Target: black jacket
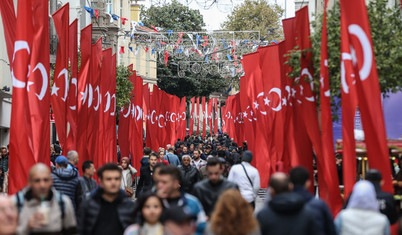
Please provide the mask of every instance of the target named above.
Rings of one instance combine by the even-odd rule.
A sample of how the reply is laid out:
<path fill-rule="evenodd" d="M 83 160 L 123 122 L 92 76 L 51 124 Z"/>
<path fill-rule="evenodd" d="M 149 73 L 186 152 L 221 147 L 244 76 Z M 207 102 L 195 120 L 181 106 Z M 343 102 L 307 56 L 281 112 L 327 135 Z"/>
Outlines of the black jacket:
<path fill-rule="evenodd" d="M 336 235 L 336 232 L 334 224 L 332 215 L 326 203 L 323 201 L 319 199 L 315 199 L 312 194 L 311 194 L 301 186 L 295 184 L 294 189 L 294 193 L 296 193 L 301 196 L 304 200 L 307 206 L 311 209 L 315 216 L 315 220 L 317 224 L 319 232 L 320 235 Z"/>
<path fill-rule="evenodd" d="M 193 191 L 193 195 L 197 197 L 201 203 L 207 216 L 210 216 L 214 208 L 216 202 L 221 193 L 228 189 L 234 188 L 238 188 L 237 184 L 233 183 L 222 177 L 222 178 L 221 182 L 216 185 L 211 184 L 209 180 L 210 179 L 206 179 L 201 181 L 196 184 L 195 185 Z"/>
<path fill-rule="evenodd" d="M 187 193 L 191 193 L 193 189 L 193 187 L 201 178 L 198 170 L 194 167 L 190 165 L 187 167 L 181 165 L 177 168 L 179 168 L 182 174 L 181 190 Z"/>
<path fill-rule="evenodd" d="M 140 174 L 140 178 L 137 187 L 136 193 L 136 197 L 139 198 L 141 195 L 143 193 L 151 190 L 154 184 L 153 177 L 152 179 L 153 171 L 152 172 L 149 166 L 147 167 L 141 167 Z"/>
<path fill-rule="evenodd" d="M 103 189 L 99 187 L 89 198 L 82 203 L 78 214 L 78 229 L 80 234 L 83 235 L 92 234 L 98 218 L 101 208 Z M 116 200 L 118 217 L 124 232 L 124 230 L 135 221 L 133 219 L 133 215 L 135 208 L 135 203 L 131 199 L 127 197 L 124 191 L 120 191 L 117 199 Z"/>
<path fill-rule="evenodd" d="M 314 215 L 310 208 L 306 207 L 304 199 L 300 196 L 294 193 L 285 193 L 274 196 L 272 199 L 256 216 L 260 226 L 261 234 L 268 235 L 272 234 L 275 235 L 291 235 L 295 234 L 302 235 L 317 235 L 318 233 Z"/>

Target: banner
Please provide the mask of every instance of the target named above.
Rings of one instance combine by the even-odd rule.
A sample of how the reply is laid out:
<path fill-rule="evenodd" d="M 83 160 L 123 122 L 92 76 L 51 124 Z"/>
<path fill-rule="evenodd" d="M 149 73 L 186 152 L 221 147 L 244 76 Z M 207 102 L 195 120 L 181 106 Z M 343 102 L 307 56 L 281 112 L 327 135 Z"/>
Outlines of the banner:
<path fill-rule="evenodd" d="M 190 114 L 190 121 L 189 134 L 190 136 L 193 135 L 194 129 L 194 123 L 195 107 L 195 97 L 194 97 L 190 99 L 191 103 Z"/>
<path fill-rule="evenodd" d="M 40 0 L 34 1 L 29 0 L 18 2 L 18 16 L 16 22 L 15 40 L 13 58 L 10 68 L 13 79 L 13 102 L 11 114 L 10 135 L 10 152 L 9 179 L 9 193 L 13 194 L 24 187 L 28 178 L 29 169 L 36 163 L 41 162 L 49 165 L 49 146 L 42 143 L 50 143 L 49 117 L 50 95 L 48 91 L 49 83 L 49 35 L 48 2 L 44 0 Z"/>
<path fill-rule="evenodd" d="M 214 117 L 215 115 L 214 124 L 214 132 L 215 134 L 218 133 L 218 126 L 219 114 L 219 110 L 218 105 L 217 98 L 214 98 L 215 113 Z"/>
<path fill-rule="evenodd" d="M 206 109 L 206 101 L 205 97 L 202 97 L 202 120 L 203 124 L 202 129 L 203 127 L 202 134 L 202 138 L 204 139 L 206 135 L 206 130 L 207 114 L 208 116 Z"/>
<path fill-rule="evenodd" d="M 4 33 L 7 50 L 10 65 L 13 59 L 14 47 L 14 46 L 16 31 L 16 18 L 13 0 L 4 0 L 0 2 L 0 13 L 1 13 L 4 30 Z"/>
<path fill-rule="evenodd" d="M 67 141 L 65 149 L 66 152 L 77 149 L 77 135 L 78 113 L 78 80 L 77 82 L 78 74 L 78 41 L 77 37 L 78 29 L 78 20 L 76 19 L 69 25 L 69 56 L 70 62 L 71 76 L 69 84 L 69 88 L 67 100 L 67 121 L 70 127 L 67 138 Z"/>
<path fill-rule="evenodd" d="M 53 84 L 51 90 L 51 101 L 52 109 L 54 116 L 58 139 L 63 150 L 66 146 L 67 132 L 67 100 L 69 80 L 69 8 L 69 3 L 67 3 L 55 12 L 52 16 L 54 23 L 55 28 L 58 36 L 58 43 L 56 61 L 54 73 Z"/>
<path fill-rule="evenodd" d="M 337 168 L 332 159 L 335 159 L 333 144 L 333 131 L 330 98 L 330 88 L 328 64 L 327 32 L 327 12 L 326 12 L 328 1 L 326 0 L 325 2 L 323 20 L 321 44 L 320 73 L 320 81 L 321 127 L 322 151 L 324 166 L 324 177 L 327 183 L 327 196 L 326 201 L 330 208 L 334 217 L 342 208 L 342 201 L 338 177 L 332 177 L 337 175 Z"/>
<path fill-rule="evenodd" d="M 363 0 L 350 1 L 340 0 L 341 12 L 341 73 L 342 95 L 342 107 L 343 141 L 345 145 L 349 141 L 351 146 L 344 145 L 344 154 L 343 158 L 345 195 L 349 195 L 355 181 L 354 176 L 356 172 L 355 143 L 353 134 L 353 126 L 355 109 L 357 104 L 359 105 L 367 149 L 368 160 L 371 168 L 376 168 L 382 173 L 384 182 L 383 189 L 389 192 L 393 192 L 393 188 L 391 178 L 391 172 L 387 146 L 383 112 L 381 101 L 381 96 L 378 77 L 372 43 L 369 23 L 366 6 Z"/>

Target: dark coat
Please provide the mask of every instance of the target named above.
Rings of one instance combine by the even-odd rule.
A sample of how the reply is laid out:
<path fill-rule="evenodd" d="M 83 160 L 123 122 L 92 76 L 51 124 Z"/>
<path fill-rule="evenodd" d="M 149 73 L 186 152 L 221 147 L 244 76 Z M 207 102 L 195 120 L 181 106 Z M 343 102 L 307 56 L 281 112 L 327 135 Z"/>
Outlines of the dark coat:
<path fill-rule="evenodd" d="M 194 167 L 190 165 L 187 167 L 181 165 L 177 168 L 179 168 L 182 174 L 181 190 L 187 193 L 191 193 L 193 189 L 193 187 L 201 178 L 198 170 Z"/>
<path fill-rule="evenodd" d="M 398 219 L 398 215 L 396 207 L 395 201 L 392 194 L 382 191 L 380 185 L 378 184 L 373 184 L 375 188 L 376 192 L 376 196 L 379 206 L 380 212 L 385 215 L 388 219 L 390 224 L 392 224 L 396 223 Z M 345 203 L 344 208 L 346 208 L 349 202 L 350 196 L 350 194 Z"/>
<path fill-rule="evenodd" d="M 153 171 L 152 172 L 149 166 L 147 167 L 141 167 L 140 174 L 140 178 L 137 187 L 136 196 L 138 199 L 141 195 L 143 193 L 151 190 L 154 184 L 153 177 L 152 179 Z"/>
<path fill-rule="evenodd" d="M 305 201 L 302 197 L 295 193 L 283 193 L 273 197 L 271 201 L 256 215 L 260 226 L 261 234 L 268 235 L 272 234 L 275 235 L 291 235 L 295 234 L 302 235 L 317 235 L 318 233 L 314 215 L 310 208 L 305 207 Z"/>
<path fill-rule="evenodd" d="M 53 179 L 53 185 L 56 190 L 65 195 L 69 197 L 73 204 L 76 209 L 78 205 L 79 206 L 82 196 L 82 189 L 79 183 L 78 173 L 73 169 L 65 168 L 59 168 L 53 170 L 51 175 Z"/>
<path fill-rule="evenodd" d="M 216 185 L 211 184 L 209 180 L 210 179 L 205 179 L 195 184 L 193 191 L 193 195 L 197 197 L 201 203 L 207 216 L 210 216 L 214 208 L 216 202 L 221 193 L 228 189 L 234 189 L 234 188 L 238 189 L 238 185 L 234 183 L 229 181 L 222 177 L 222 178 L 221 182 Z"/>
<path fill-rule="evenodd" d="M 101 200 L 103 192 L 103 188 L 98 188 L 87 200 L 83 201 L 79 210 L 78 217 L 78 229 L 80 234 L 84 235 L 88 234 L 92 234 L 98 218 L 99 214 L 101 210 Z M 124 191 L 120 191 L 117 200 L 116 198 L 117 206 L 117 211 L 121 225 L 124 231 L 130 224 L 134 222 L 133 218 L 133 214 L 135 209 L 135 203 L 131 199 L 127 197 Z"/>
<path fill-rule="evenodd" d="M 325 202 L 319 199 L 315 199 L 312 194 L 311 194 L 301 186 L 295 185 L 294 189 L 294 193 L 296 193 L 301 196 L 304 200 L 307 206 L 311 209 L 315 216 L 315 220 L 317 224 L 319 232 L 320 235 L 336 235 L 336 232 L 334 224 L 332 215 L 328 207 Z"/>

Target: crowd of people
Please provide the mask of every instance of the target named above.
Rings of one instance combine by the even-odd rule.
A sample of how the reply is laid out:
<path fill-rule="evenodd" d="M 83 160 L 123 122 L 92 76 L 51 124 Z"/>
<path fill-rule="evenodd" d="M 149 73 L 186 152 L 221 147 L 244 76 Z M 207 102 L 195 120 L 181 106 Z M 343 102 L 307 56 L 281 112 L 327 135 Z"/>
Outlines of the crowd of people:
<path fill-rule="evenodd" d="M 56 144 L 51 147 L 51 167 L 41 163 L 34 165 L 29 172 L 28 186 L 12 196 L 0 195 L 0 234 L 77 234 L 167 235 L 189 235 L 193 234 L 222 235 L 254 235 L 265 234 L 286 235 L 294 234 L 319 235 L 390 234 L 390 225 L 398 222 L 398 213 L 392 194 L 381 191 L 382 177 L 378 170 L 370 169 L 366 174 L 366 180 L 357 182 L 351 195 L 345 201 L 345 208 L 334 218 L 326 203 L 309 192 L 315 181 L 304 167 L 296 167 L 287 172 L 279 171 L 270 177 L 263 207 L 257 209 L 256 204 L 260 187 L 259 171 L 250 164 L 253 159 L 253 153 L 247 150 L 247 142 L 239 147 L 227 134 L 218 134 L 204 139 L 198 136 L 187 137 L 183 140 L 154 151 L 144 146 L 140 169 L 135 169 L 131 164 L 131 156 L 118 156 L 118 163 L 109 163 L 96 168 L 92 161 L 85 161 L 81 166 L 77 166 L 79 158 L 77 151 L 71 151 L 64 155 L 60 147 Z M 8 155 L 2 158 L 2 174 L 6 173 L 3 160 L 8 159 Z M 77 167 L 81 167 L 82 172 L 81 177 Z"/>

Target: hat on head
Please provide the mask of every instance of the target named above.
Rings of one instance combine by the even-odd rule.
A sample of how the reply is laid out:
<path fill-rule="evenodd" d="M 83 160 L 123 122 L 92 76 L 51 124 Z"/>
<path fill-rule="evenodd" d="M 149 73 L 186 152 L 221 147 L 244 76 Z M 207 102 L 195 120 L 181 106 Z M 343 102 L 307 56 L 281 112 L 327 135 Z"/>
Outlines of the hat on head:
<path fill-rule="evenodd" d="M 247 150 L 248 151 L 244 151 L 243 153 L 242 160 L 250 163 L 251 161 L 252 163 L 253 156 L 252 152 Z"/>
<path fill-rule="evenodd" d="M 66 157 L 62 155 L 58 157 L 57 157 L 55 161 L 55 163 L 60 165 L 61 164 L 68 164 L 68 161 Z"/>

